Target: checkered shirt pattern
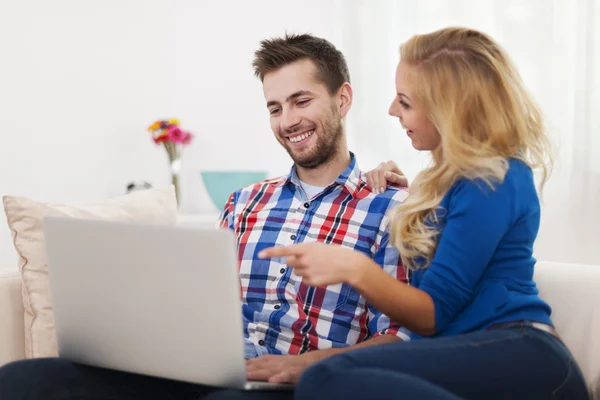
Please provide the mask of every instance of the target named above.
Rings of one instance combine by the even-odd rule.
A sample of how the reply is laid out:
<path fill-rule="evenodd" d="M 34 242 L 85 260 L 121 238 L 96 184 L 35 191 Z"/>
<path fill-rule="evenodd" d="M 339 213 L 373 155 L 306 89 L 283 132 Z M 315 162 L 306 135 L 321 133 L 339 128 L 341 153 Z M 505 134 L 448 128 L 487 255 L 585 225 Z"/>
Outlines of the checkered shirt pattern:
<path fill-rule="evenodd" d="M 337 284 L 324 287 L 310 287 L 285 264 L 285 258 L 259 259 L 257 254 L 264 248 L 304 242 L 320 242 L 341 245 L 368 255 L 388 273 L 401 281 L 406 282 L 406 271 L 401 265 L 399 253 L 389 242 L 387 212 L 402 202 L 408 194 L 406 190 L 391 187 L 382 194 L 374 194 L 364 179 L 353 154 L 351 164 L 335 181 L 312 199 L 307 199 L 293 166 L 287 176 L 256 183 L 232 193 L 220 218 L 221 227 L 232 229 L 237 238 L 244 333 L 246 338 L 255 344 L 258 354 L 299 354 L 313 350 L 350 346 L 382 334 L 393 334 L 409 341 L 409 333 L 372 306 L 348 284 Z"/>

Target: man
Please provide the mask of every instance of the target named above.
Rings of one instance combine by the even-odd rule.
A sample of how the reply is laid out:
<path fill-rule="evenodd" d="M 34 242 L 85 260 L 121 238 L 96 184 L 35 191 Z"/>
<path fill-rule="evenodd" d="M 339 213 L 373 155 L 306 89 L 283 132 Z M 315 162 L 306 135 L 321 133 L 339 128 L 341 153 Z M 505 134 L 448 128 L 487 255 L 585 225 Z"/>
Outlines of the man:
<path fill-rule="evenodd" d="M 221 226 L 231 228 L 237 234 L 248 379 L 278 382 L 295 382 L 306 367 L 319 360 L 349 349 L 394 342 L 407 337 L 397 325 L 365 302 L 364 298 L 348 285 L 336 285 L 324 288 L 308 286 L 288 268 L 283 259 L 263 260 L 257 257 L 262 248 L 299 242 L 317 241 L 341 245 L 369 255 L 388 272 L 399 279 L 404 279 L 405 273 L 399 266 L 399 254 L 389 244 L 385 213 L 406 197 L 406 192 L 393 188 L 384 191 L 368 186 L 352 154 L 348 150 L 344 127 L 345 118 L 352 105 L 352 90 L 344 56 L 328 41 L 308 35 L 292 35 L 282 38 L 263 41 L 253 63 L 256 75 L 261 79 L 273 133 L 295 162 L 289 175 L 248 186 L 232 194 L 221 218 Z M 0 369 L 0 398 L 20 399 L 85 398 L 159 398 L 198 399 L 208 395 L 212 398 L 228 398 L 242 394 L 196 385 L 77 365 L 62 359 L 20 361 Z M 291 393 L 244 393 L 244 397 L 261 396 L 290 397 Z"/>
<path fill-rule="evenodd" d="M 399 255 L 388 243 L 385 213 L 405 198 L 406 192 L 395 189 L 376 195 L 366 182 L 348 148 L 344 128 L 344 120 L 352 105 L 352 90 L 344 56 L 327 41 L 307 34 L 263 41 L 253 63 L 256 75 L 261 79 L 272 130 L 276 138 L 287 151 L 294 162 L 290 175 L 249 186 L 232 194 L 223 214 L 223 225 L 234 230 L 238 238 L 243 309 L 247 356 L 254 359 L 247 362 L 249 380 L 295 381 L 303 369 L 322 358 L 353 348 L 396 341 L 402 336 L 397 325 L 391 323 L 387 317 L 368 305 L 356 291 L 347 285 L 319 288 L 307 286 L 287 267 L 284 260 L 258 260 L 257 253 L 264 248 L 301 242 L 318 241 L 342 245 L 370 255 L 391 274 L 403 280 L 405 273 L 398 269 Z"/>

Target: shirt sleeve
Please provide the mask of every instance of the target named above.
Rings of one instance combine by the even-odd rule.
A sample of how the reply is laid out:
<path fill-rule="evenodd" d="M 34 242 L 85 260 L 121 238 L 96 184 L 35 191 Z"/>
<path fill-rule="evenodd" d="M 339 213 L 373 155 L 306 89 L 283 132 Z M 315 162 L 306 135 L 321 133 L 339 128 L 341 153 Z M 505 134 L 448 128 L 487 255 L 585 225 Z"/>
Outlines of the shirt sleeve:
<path fill-rule="evenodd" d="M 430 295 L 435 305 L 435 326 L 437 332 L 442 331 L 469 302 L 478 283 L 494 254 L 501 240 L 507 231 L 513 219 L 515 200 L 513 194 L 505 183 L 497 184 L 493 190 L 481 181 L 468 181 L 464 180 L 456 186 L 449 200 L 445 223 L 441 232 L 436 252 L 430 265 L 424 273 L 419 288 Z"/>
<path fill-rule="evenodd" d="M 375 255 L 374 260 L 379 265 L 390 275 L 403 282 L 407 282 L 406 270 L 402 265 L 400 255 L 397 249 L 390 244 L 388 231 L 383 233 L 380 246 Z M 389 317 L 378 310 L 374 307 L 368 304 L 369 316 L 369 321 L 368 328 L 372 338 L 386 334 L 394 335 L 406 341 L 410 340 L 410 332 L 398 324 L 393 322 Z"/>
<path fill-rule="evenodd" d="M 225 205 L 223 210 L 220 215 L 218 224 L 220 228 L 222 228 L 234 230 L 234 224 L 235 220 L 234 216 L 235 212 L 235 208 L 236 192 L 233 192 L 229 197 Z"/>

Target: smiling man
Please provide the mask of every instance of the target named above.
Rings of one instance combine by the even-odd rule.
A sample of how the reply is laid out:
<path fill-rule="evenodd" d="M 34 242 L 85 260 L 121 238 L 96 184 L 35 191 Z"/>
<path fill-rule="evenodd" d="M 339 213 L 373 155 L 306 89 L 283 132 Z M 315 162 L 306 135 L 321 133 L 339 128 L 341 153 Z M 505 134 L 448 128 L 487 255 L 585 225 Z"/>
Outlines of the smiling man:
<path fill-rule="evenodd" d="M 232 229 L 237 234 L 248 375 L 249 380 L 268 380 L 274 382 L 295 382 L 307 366 L 321 359 L 349 349 L 391 342 L 407 338 L 399 326 L 366 302 L 362 296 L 346 283 L 326 287 L 312 287 L 306 284 L 288 268 L 284 259 L 261 260 L 257 254 L 263 248 L 315 241 L 336 244 L 364 253 L 375 260 L 385 271 L 400 280 L 405 279 L 398 252 L 389 244 L 386 213 L 406 197 L 406 191 L 391 187 L 384 191 L 369 187 L 348 147 L 345 129 L 346 117 L 351 108 L 353 95 L 347 65 L 343 55 L 329 41 L 309 35 L 288 35 L 284 37 L 262 41 L 253 63 L 256 75 L 262 82 L 271 127 L 275 137 L 289 154 L 294 163 L 288 175 L 251 185 L 232 194 L 222 216 L 222 226 Z"/>
<path fill-rule="evenodd" d="M 353 154 L 348 151 L 344 123 L 352 104 L 352 90 L 347 66 L 342 54 L 329 41 L 309 35 L 294 35 L 262 42 L 254 61 L 255 74 L 261 79 L 272 128 L 276 138 L 287 151 L 294 163 L 288 175 L 252 185 L 232 193 L 221 217 L 221 225 L 234 231 L 237 237 L 248 379 L 278 382 L 296 382 L 304 369 L 319 360 L 349 349 L 392 342 L 409 338 L 398 325 L 366 302 L 362 296 L 346 283 L 322 287 L 310 287 L 288 268 L 284 259 L 261 260 L 257 254 L 266 247 L 313 241 L 336 244 L 367 254 L 387 272 L 398 279 L 405 279 L 398 252 L 389 244 L 386 213 L 406 197 L 407 191 L 392 187 L 384 191 L 368 186 Z M 0 399 L 159 399 L 292 398 L 293 392 L 240 392 L 78 365 L 62 358 L 18 361 L 0 368 Z M 206 329 L 222 329 L 218 321 L 208 321 Z"/>

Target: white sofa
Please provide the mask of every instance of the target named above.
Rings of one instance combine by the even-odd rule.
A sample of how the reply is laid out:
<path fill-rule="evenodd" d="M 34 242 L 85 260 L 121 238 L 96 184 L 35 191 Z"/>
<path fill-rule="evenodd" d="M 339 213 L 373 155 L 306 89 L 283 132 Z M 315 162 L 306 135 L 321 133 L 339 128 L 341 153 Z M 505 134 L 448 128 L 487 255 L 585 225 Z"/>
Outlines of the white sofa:
<path fill-rule="evenodd" d="M 596 399 L 600 399 L 600 266 L 540 262 L 536 267 L 535 277 L 542 297 L 553 307 L 553 320 L 559 333 L 576 358 Z M 0 269 L 0 366 L 11 361 L 24 358 L 23 309 L 21 294 L 21 282 L 17 270 Z"/>
<path fill-rule="evenodd" d="M 23 359 L 25 355 L 24 322 L 24 312 L 21 291 L 21 280 L 17 269 L 6 269 L 0 269 L 0 365 L 15 360 Z"/>

